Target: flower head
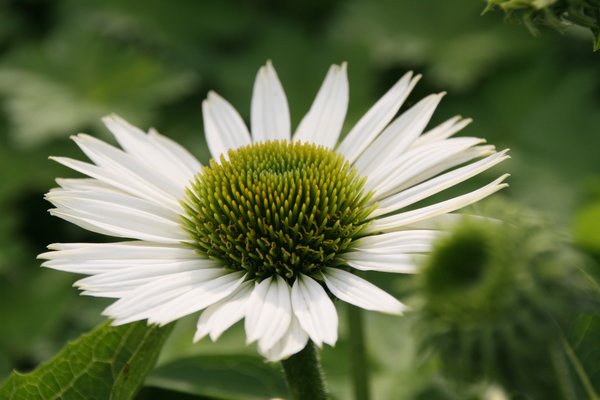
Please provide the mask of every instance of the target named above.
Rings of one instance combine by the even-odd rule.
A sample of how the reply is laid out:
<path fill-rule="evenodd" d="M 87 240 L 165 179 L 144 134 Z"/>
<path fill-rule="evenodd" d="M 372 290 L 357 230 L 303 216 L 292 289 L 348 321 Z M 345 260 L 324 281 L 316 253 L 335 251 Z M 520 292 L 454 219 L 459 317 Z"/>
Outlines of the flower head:
<path fill-rule="evenodd" d="M 348 84 L 345 64 L 330 69 L 312 105 L 292 136 L 287 100 L 274 68 L 268 63 L 258 71 L 251 100 L 251 134 L 242 118 L 228 102 L 211 91 L 203 105 L 205 135 L 213 160 L 204 167 L 182 147 L 151 129 L 148 134 L 113 115 L 104 120 L 122 149 L 89 136 L 77 135 L 73 139 L 93 163 L 58 157 L 53 159 L 90 177 L 82 179 L 57 179 L 59 187 L 48 192 L 47 199 L 56 207 L 49 212 L 88 230 L 131 240 L 101 244 L 79 243 L 49 245 L 50 252 L 40 255 L 46 267 L 88 275 L 76 283 L 84 294 L 118 299 L 104 311 L 117 325 L 142 320 L 163 325 L 201 310 L 195 340 L 209 335 L 214 341 L 233 324 L 243 319 L 248 343 L 257 342 L 259 352 L 271 360 L 280 360 L 303 349 L 309 338 L 319 346 L 337 342 L 338 319 L 333 300 L 338 299 L 369 310 L 398 314 L 406 307 L 389 294 L 354 274 L 355 270 L 411 273 L 416 271 L 416 258 L 430 250 L 431 242 L 442 232 L 440 223 L 457 217 L 451 213 L 504 188 L 504 176 L 477 190 L 427 207 L 409 208 L 413 204 L 476 175 L 507 158 L 505 152 L 497 152 L 477 137 L 450 138 L 471 121 L 455 117 L 423 133 L 443 94 L 430 95 L 394 119 L 404 101 L 420 77 L 407 73 L 370 109 L 338 144 L 348 104 Z"/>

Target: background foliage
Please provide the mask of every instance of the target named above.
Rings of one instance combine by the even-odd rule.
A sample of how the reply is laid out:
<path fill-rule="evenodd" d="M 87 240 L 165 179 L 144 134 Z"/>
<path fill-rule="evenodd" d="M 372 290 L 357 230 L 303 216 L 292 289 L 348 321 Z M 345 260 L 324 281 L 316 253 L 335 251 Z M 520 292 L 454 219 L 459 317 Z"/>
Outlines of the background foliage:
<path fill-rule="evenodd" d="M 542 28 L 542 35 L 535 39 L 523 27 L 505 24 L 501 13 L 481 14 L 484 2 L 432 0 L 426 1 L 391 0 L 221 1 L 17 0 L 0 0 L 0 317 L 0 380 L 13 370 L 27 371 L 51 357 L 69 341 L 103 321 L 99 311 L 109 303 L 100 299 L 79 297 L 71 285 L 77 277 L 40 268 L 36 257 L 50 242 L 103 240 L 95 235 L 51 217 L 41 196 L 54 185 L 53 178 L 73 174 L 46 159 L 50 154 L 82 158 L 68 136 L 82 131 L 111 140 L 98 118 L 114 111 L 140 127 L 154 127 L 185 145 L 204 162 L 209 156 L 203 137 L 200 103 L 211 88 L 228 98 L 247 119 L 254 74 L 267 59 L 273 60 L 289 98 L 293 123 L 297 123 L 310 104 L 329 65 L 348 60 L 351 97 L 346 129 L 390 86 L 409 68 L 425 75 L 405 106 L 434 91 L 449 91 L 432 122 L 436 123 L 459 113 L 476 120 L 464 133 L 484 137 L 499 148 L 511 148 L 512 159 L 499 168 L 513 173 L 506 195 L 525 207 L 534 208 L 554 222 L 553 230 L 564 236 L 573 235 L 590 267 L 590 276 L 599 276 L 600 244 L 600 80 L 598 55 L 591 52 L 592 34 L 574 27 L 562 35 Z M 245 347 L 240 329 L 225 334 L 218 343 L 191 344 L 195 320 L 188 318 L 177 324 L 138 398 L 184 399 L 193 394 L 213 398 L 261 398 L 263 393 L 285 395 L 279 372 L 254 358 L 255 350 Z M 458 389 L 443 378 L 442 368 L 435 358 L 420 353 L 414 328 L 419 314 L 398 318 L 367 314 L 367 335 L 375 398 L 465 398 L 455 393 L 479 393 L 477 385 Z M 336 398 L 349 398 L 346 333 L 342 325 L 340 344 L 323 352 L 324 366 Z M 573 349 L 583 361 L 598 359 L 598 310 L 573 322 Z M 387 279 L 373 274 L 372 278 L 407 302 L 414 283 L 408 278 Z M 590 373 L 598 391 L 600 377 L 597 368 Z M 478 183 L 472 181 L 458 189 L 464 192 Z M 207 373 L 215 378 L 204 382 L 199 378 Z M 480 179 L 497 175 L 498 169 Z M 229 382 L 230 392 L 221 391 Z"/>

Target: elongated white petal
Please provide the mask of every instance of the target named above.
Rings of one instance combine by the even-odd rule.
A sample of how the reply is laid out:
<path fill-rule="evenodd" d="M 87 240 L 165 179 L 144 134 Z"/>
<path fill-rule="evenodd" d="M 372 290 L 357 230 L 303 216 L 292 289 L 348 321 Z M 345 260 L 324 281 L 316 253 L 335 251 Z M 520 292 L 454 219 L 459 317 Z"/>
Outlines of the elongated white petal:
<path fill-rule="evenodd" d="M 373 252 L 354 251 L 342 254 L 339 258 L 350 266 L 359 270 L 367 271 L 372 270 L 382 272 L 405 273 L 415 273 L 418 267 L 417 264 L 418 257 L 415 255 L 403 254 L 400 252 Z"/>
<path fill-rule="evenodd" d="M 113 325 L 119 325 L 131 322 L 150 318 L 159 309 L 165 304 L 196 288 L 203 283 L 218 278 L 227 274 L 224 269 L 210 269 L 205 269 L 183 272 L 167 275 L 140 286 L 105 309 L 103 314 L 114 319 Z"/>
<path fill-rule="evenodd" d="M 392 191 L 392 193 L 404 190 L 411 187 L 416 184 L 423 182 L 437 175 L 442 172 L 476 159 L 489 156 L 495 154 L 497 149 L 492 145 L 481 145 L 465 149 L 443 160 L 440 160 L 438 164 L 430 165 L 430 167 L 417 174 L 414 175 L 398 186 Z"/>
<path fill-rule="evenodd" d="M 110 211 L 115 208 L 120 208 L 131 210 L 131 213 L 141 213 L 150 216 L 155 217 L 179 224 L 180 214 L 173 211 L 150 202 L 124 193 L 108 189 L 97 188 L 96 190 L 87 190 L 83 191 L 67 190 L 60 188 L 51 189 L 44 198 L 59 208 L 78 210 L 92 213 Z"/>
<path fill-rule="evenodd" d="M 161 134 L 155 128 L 150 128 L 148 134 L 151 140 L 169 152 L 171 158 L 181 164 L 183 169 L 185 168 L 193 175 L 199 172 L 203 165 L 185 148 L 176 142 Z"/>
<path fill-rule="evenodd" d="M 343 140 L 337 149 L 350 163 L 354 162 L 362 152 L 375 138 L 392 119 L 421 77 L 421 75 L 417 75 L 413 79 L 412 72 L 408 72 L 376 103 L 371 108 L 357 123 Z"/>
<path fill-rule="evenodd" d="M 145 185 L 152 187 L 166 196 L 172 196 L 179 199 L 183 194 L 185 187 L 168 178 L 159 171 L 163 166 L 158 164 L 153 168 L 149 168 L 146 163 L 141 161 L 119 149 L 93 137 L 85 134 L 80 134 L 73 137 L 73 139 L 85 154 L 98 166 L 117 173 L 126 176 L 143 181 Z"/>
<path fill-rule="evenodd" d="M 252 139 L 254 143 L 262 141 L 273 140 L 290 140 L 291 134 L 291 126 L 289 110 L 286 95 L 270 60 L 267 64 L 259 69 L 254 85 L 251 107 L 251 121 Z"/>
<path fill-rule="evenodd" d="M 182 212 L 182 208 L 177 198 L 172 195 L 159 190 L 152 185 L 148 185 L 145 181 L 130 174 L 122 174 L 118 172 L 80 161 L 63 157 L 49 157 L 53 160 L 74 170 L 91 177 L 122 191 L 170 209 L 176 212 Z"/>
<path fill-rule="evenodd" d="M 291 290 L 292 307 L 295 315 L 303 328 L 317 346 L 321 346 L 323 342 L 333 346 L 337 340 L 338 318 L 334 305 L 321 285 L 311 278 L 302 274 L 300 274 L 294 283 Z"/>
<path fill-rule="evenodd" d="M 376 192 L 374 198 L 379 199 L 393 194 L 406 187 L 406 183 L 425 171 L 435 167 L 440 164 L 470 148 L 484 141 L 478 138 L 455 138 L 442 142 L 438 142 L 409 151 L 397 159 L 382 166 L 375 172 L 369 176 L 368 186 Z"/>
<path fill-rule="evenodd" d="M 90 191 L 94 192 L 99 191 L 103 191 L 114 192 L 123 194 L 124 192 L 118 189 L 113 186 L 92 178 L 57 178 L 56 183 L 62 188 L 66 190 L 77 191 Z"/>
<path fill-rule="evenodd" d="M 252 293 L 248 302 L 247 313 L 245 319 L 245 327 L 247 343 L 251 343 L 258 340 L 259 349 L 268 349 L 281 339 L 289 327 L 292 313 L 290 295 L 290 289 L 288 285 L 280 276 L 268 278 L 257 284 Z"/>
<path fill-rule="evenodd" d="M 403 248 L 410 249 L 414 246 L 421 246 L 429 244 L 437 238 L 439 237 L 440 232 L 435 230 L 406 230 L 408 231 L 393 232 L 363 237 L 352 242 L 352 249 L 368 252 L 370 251 L 377 252 L 382 249 L 391 248 Z M 408 250 L 403 251 L 404 252 L 412 252 Z"/>
<path fill-rule="evenodd" d="M 151 282 L 164 276 L 182 272 L 199 270 L 205 268 L 215 268 L 204 265 L 196 260 L 184 261 L 143 263 L 138 261 L 138 265 L 131 267 L 125 264 L 111 264 L 117 268 L 108 269 L 104 272 L 99 274 L 87 277 L 76 282 L 74 285 L 85 292 L 84 294 L 93 296 L 122 298 L 127 295 L 127 293 L 147 283 Z"/>
<path fill-rule="evenodd" d="M 375 217 L 399 210 L 442 191 L 466 180 L 494 166 L 508 158 L 505 150 L 473 163 L 449 172 L 400 192 L 384 199 L 378 201 L 378 207 L 369 217 Z"/>
<path fill-rule="evenodd" d="M 107 243 L 55 243 L 48 246 L 49 252 L 40 254 L 37 258 L 51 260 L 67 260 L 76 262 L 80 261 L 93 260 L 98 261 L 107 260 L 111 261 L 120 260 L 125 264 L 132 260 L 198 260 L 199 262 L 217 264 L 215 260 L 202 259 L 196 251 L 190 247 L 179 245 L 171 245 L 140 241 L 125 241 L 127 242 Z"/>
<path fill-rule="evenodd" d="M 268 349 L 264 350 L 259 349 L 259 351 L 268 361 L 275 362 L 285 359 L 294 354 L 302 350 L 306 345 L 308 341 L 308 335 L 302 328 L 299 322 L 295 316 L 292 316 L 289 328 L 282 338 L 276 343 Z"/>
<path fill-rule="evenodd" d="M 189 291 L 166 303 L 159 308 L 149 316 L 148 323 L 156 323 L 162 326 L 180 318 L 205 308 L 225 298 L 238 289 L 245 279 L 245 273 L 242 271 L 236 271 L 201 283 Z"/>
<path fill-rule="evenodd" d="M 356 161 L 355 165 L 363 175 L 371 175 L 376 168 L 381 165 L 385 165 L 394 160 L 407 149 L 422 132 L 428 123 L 434 111 L 444 94 L 431 95 L 423 99 L 409 110 L 403 113 L 387 127 Z"/>
<path fill-rule="evenodd" d="M 476 202 L 507 186 L 507 183 L 502 183 L 509 175 L 507 174 L 479 189 L 464 195 L 453 198 L 436 204 L 382 218 L 376 219 L 369 224 L 366 229 L 367 232 L 390 232 L 407 225 L 411 224 L 454 211 Z"/>
<path fill-rule="evenodd" d="M 407 309 L 405 306 L 389 294 L 361 278 L 351 273 L 335 268 L 328 268 L 323 275 L 326 284 L 328 288 L 335 296 L 341 300 L 367 310 L 377 311 L 392 314 L 400 314 Z"/>
<path fill-rule="evenodd" d="M 182 188 L 185 188 L 189 181 L 198 170 L 190 171 L 185 164 L 180 162 L 176 156 L 170 150 L 173 146 L 166 147 L 163 143 L 170 140 L 165 138 L 161 141 L 157 141 L 150 135 L 135 127 L 116 115 L 112 115 L 102 119 L 113 134 L 123 149 L 129 154 L 155 173 L 175 182 Z"/>
<path fill-rule="evenodd" d="M 227 151 L 232 149 L 251 144 L 250 134 L 243 120 L 239 114 L 230 103 L 214 92 L 209 92 L 207 99 L 203 102 L 202 107 L 206 141 L 212 156 L 215 161 L 219 162 L 220 156 L 223 155 L 227 158 Z"/>
<path fill-rule="evenodd" d="M 414 141 L 410 148 L 412 148 L 428 144 L 437 141 L 447 139 L 464 128 L 472 122 L 472 119 L 468 118 L 465 119 L 459 116 L 455 116 L 447 120 L 426 132 Z"/>
<path fill-rule="evenodd" d="M 194 343 L 209 335 L 212 341 L 216 341 L 220 335 L 245 316 L 247 308 L 248 301 L 254 287 L 254 282 L 248 281 L 242 284 L 235 292 L 222 300 L 206 308 L 202 313 L 198 321 L 194 338 Z"/>
<path fill-rule="evenodd" d="M 340 66 L 334 65 L 330 68 L 326 77 L 310 109 L 302 120 L 295 133 L 293 139 L 296 141 L 307 142 L 325 146 L 329 148 L 333 148 L 339 138 L 347 110 L 349 98 L 349 90 L 346 69 L 346 62 Z"/>
<path fill-rule="evenodd" d="M 178 243 L 191 240 L 176 222 L 135 209 L 115 204 L 111 206 L 102 205 L 98 206 L 80 201 L 81 205 L 78 209 L 66 208 L 57 203 L 58 208 L 49 210 L 51 215 L 60 217 L 85 229 L 111 236 L 151 241 L 162 243 Z"/>

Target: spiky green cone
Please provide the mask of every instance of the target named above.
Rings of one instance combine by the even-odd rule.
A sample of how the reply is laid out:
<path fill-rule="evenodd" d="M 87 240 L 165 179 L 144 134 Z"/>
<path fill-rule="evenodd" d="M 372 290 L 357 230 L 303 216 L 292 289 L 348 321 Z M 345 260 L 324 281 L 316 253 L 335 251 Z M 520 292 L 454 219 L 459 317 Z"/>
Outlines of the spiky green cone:
<path fill-rule="evenodd" d="M 563 390 L 561 379 L 564 355 L 561 343 L 561 332 L 570 322 L 572 316 L 590 307 L 590 299 L 583 276 L 578 268 L 581 263 L 578 255 L 545 226 L 525 221 L 524 216 L 517 213 L 503 222 L 473 221 L 464 223 L 438 242 L 420 277 L 421 293 L 423 297 L 418 336 L 422 338 L 422 348 L 439 356 L 444 374 L 456 381 L 467 384 L 483 381 L 500 383 L 512 395 L 531 396 L 535 398 L 553 398 Z"/>

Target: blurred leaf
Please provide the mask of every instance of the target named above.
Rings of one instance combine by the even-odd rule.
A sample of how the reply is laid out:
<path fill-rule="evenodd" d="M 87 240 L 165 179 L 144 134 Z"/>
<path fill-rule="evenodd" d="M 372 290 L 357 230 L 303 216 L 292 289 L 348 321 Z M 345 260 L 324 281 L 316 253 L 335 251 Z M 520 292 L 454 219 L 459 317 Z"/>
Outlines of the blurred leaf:
<path fill-rule="evenodd" d="M 573 374 L 581 384 L 585 393 L 592 398 L 592 393 L 600 391 L 600 365 L 598 361 L 600 358 L 600 342 L 598 339 L 600 336 L 600 314 L 596 313 L 594 314 L 584 314 L 576 316 L 569 330 L 569 344 L 565 343 L 565 349 L 574 370 Z"/>
<path fill-rule="evenodd" d="M 102 38 L 81 30 L 66 31 L 54 35 L 41 45 L 20 48 L 4 61 L 0 67 L 0 94 L 5 96 L 5 107 L 13 127 L 12 138 L 19 145 L 29 146 L 46 141 L 49 137 L 73 134 L 78 130 L 98 123 L 99 118 L 111 112 L 117 112 L 133 119 L 149 120 L 156 107 L 186 93 L 193 87 L 195 76 L 188 72 L 168 67 L 162 61 L 134 48 L 123 48 Z"/>
<path fill-rule="evenodd" d="M 281 370 L 277 364 L 267 364 L 260 357 L 241 355 L 204 355 L 190 358 L 185 358 L 160 366 L 150 373 L 146 381 L 146 385 L 183 392 L 196 395 L 220 399 L 251 400 L 289 396 L 287 388 Z"/>
<path fill-rule="evenodd" d="M 159 328 L 154 326 L 148 327 L 144 321 L 114 328 L 107 322 L 91 332 L 68 344 L 58 355 L 32 372 L 25 374 L 14 372 L 0 388 L 0 398 L 8 398 L 14 400 L 48 399 L 52 398 L 71 399 L 131 399 L 156 361 L 159 352 L 172 327 Z"/>

